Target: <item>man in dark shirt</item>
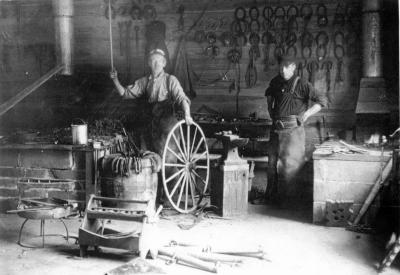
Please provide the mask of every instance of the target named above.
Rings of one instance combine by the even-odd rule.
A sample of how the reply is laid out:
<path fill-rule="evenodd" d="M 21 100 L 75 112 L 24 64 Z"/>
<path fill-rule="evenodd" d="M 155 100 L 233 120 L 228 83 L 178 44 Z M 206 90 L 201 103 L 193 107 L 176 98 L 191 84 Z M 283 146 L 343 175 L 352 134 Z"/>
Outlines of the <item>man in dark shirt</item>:
<path fill-rule="evenodd" d="M 266 202 L 280 203 L 289 202 L 294 198 L 296 193 L 294 180 L 299 171 L 305 163 L 305 137 L 304 124 L 308 118 L 320 111 L 322 107 L 326 106 L 327 100 L 326 96 L 319 94 L 312 84 L 302 79 L 295 74 L 296 68 L 296 63 L 289 57 L 283 57 L 280 61 L 279 70 L 279 75 L 272 79 L 269 86 L 266 90 L 265 95 L 268 101 L 268 106 L 269 112 L 273 121 L 273 128 L 268 146 L 269 161 L 268 168 L 268 182 L 264 198 Z M 310 101 L 315 102 L 310 108 L 309 104 Z"/>

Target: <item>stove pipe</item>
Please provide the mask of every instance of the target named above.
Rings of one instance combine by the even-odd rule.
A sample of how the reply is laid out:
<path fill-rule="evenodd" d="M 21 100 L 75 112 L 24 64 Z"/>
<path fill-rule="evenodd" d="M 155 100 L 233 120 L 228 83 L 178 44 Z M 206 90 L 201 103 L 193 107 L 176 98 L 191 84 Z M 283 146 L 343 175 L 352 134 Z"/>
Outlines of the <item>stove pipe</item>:
<path fill-rule="evenodd" d="M 363 0 L 362 13 L 362 78 L 360 81 L 360 87 L 356 110 L 356 114 L 374 114 L 378 113 L 382 114 L 390 112 L 390 106 L 387 101 L 386 94 L 385 81 L 383 77 L 382 62 L 381 39 L 381 20 L 380 16 L 381 6 L 381 0 Z"/>
<path fill-rule="evenodd" d="M 56 44 L 56 50 L 57 64 L 63 64 L 64 68 L 61 72 L 61 74 L 66 75 L 72 75 L 73 71 L 72 61 L 73 59 L 73 37 L 74 35 L 73 20 L 74 9 L 73 4 L 73 0 L 52 0 L 53 9 L 54 15 L 55 28 Z"/>

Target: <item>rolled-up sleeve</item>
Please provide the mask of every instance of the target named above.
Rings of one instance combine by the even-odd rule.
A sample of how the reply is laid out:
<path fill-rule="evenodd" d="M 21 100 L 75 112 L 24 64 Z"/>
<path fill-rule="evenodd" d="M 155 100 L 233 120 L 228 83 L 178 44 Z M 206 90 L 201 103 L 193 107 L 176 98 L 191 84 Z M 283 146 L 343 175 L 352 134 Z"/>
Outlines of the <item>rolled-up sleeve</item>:
<path fill-rule="evenodd" d="M 123 95 L 123 98 L 128 99 L 134 99 L 139 97 L 143 95 L 145 91 L 147 79 L 146 80 L 146 76 L 135 81 L 134 84 L 130 85 L 127 86 Z"/>
<path fill-rule="evenodd" d="M 321 105 L 322 107 L 326 107 L 328 105 L 328 101 L 327 96 L 323 93 L 317 90 L 311 83 L 307 83 L 307 89 L 309 92 L 309 96 L 310 100 Z"/>
<path fill-rule="evenodd" d="M 182 102 L 185 101 L 190 105 L 191 102 L 184 92 L 182 87 L 178 80 L 175 76 L 171 75 L 170 74 L 169 86 L 170 86 L 168 90 L 170 91 L 170 95 L 173 102 L 176 103 L 180 105 L 182 105 Z"/>

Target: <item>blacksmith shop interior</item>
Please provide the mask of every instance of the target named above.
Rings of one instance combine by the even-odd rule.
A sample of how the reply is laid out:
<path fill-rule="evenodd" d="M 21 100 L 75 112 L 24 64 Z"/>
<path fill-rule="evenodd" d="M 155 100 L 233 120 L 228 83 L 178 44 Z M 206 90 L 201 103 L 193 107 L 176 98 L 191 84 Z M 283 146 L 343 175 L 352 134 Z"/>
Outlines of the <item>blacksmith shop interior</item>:
<path fill-rule="evenodd" d="M 396 0 L 34 0 L 0 0 L 0 274 L 211 274 L 338 274 L 343 275 L 400 274 L 400 201 L 399 30 L 399 6 Z"/>

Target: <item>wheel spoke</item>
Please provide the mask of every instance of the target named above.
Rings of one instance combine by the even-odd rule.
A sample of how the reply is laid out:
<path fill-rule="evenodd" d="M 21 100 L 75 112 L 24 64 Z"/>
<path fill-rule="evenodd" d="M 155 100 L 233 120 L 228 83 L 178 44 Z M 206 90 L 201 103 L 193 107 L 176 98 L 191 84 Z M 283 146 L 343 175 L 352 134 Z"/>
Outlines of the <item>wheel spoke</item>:
<path fill-rule="evenodd" d="M 171 192 L 168 196 L 170 198 L 172 198 L 173 195 L 177 189 L 181 182 L 183 177 L 184 177 L 185 173 L 182 173 L 175 185 Z"/>
<path fill-rule="evenodd" d="M 186 158 L 184 159 L 188 160 L 189 158 L 188 159 L 188 154 L 186 145 L 185 138 L 182 127 L 180 124 L 179 126 L 181 137 L 182 144 L 183 146 L 183 150 L 185 153 Z"/>
<path fill-rule="evenodd" d="M 190 153 L 190 125 L 187 124 L 187 132 L 186 134 L 187 138 L 186 142 L 187 148 L 187 159 L 191 160 L 189 159 L 191 158 Z"/>
<path fill-rule="evenodd" d="M 180 169 L 179 171 L 175 173 L 166 180 L 165 179 L 165 183 L 167 183 L 177 176 L 184 171 L 184 169 Z"/>
<path fill-rule="evenodd" d="M 192 156 L 193 151 L 195 142 L 196 141 L 197 133 L 198 130 L 196 126 L 195 128 L 195 131 L 191 147 L 190 148 L 190 155 Z"/>
<path fill-rule="evenodd" d="M 205 151 L 199 156 L 198 156 L 191 161 L 194 162 L 194 163 L 201 159 L 203 156 L 207 154 L 207 151 Z"/>
<path fill-rule="evenodd" d="M 203 169 L 208 169 L 208 166 L 204 166 L 196 165 L 196 168 Z"/>
<path fill-rule="evenodd" d="M 167 150 L 177 157 L 177 159 L 183 163 L 185 163 L 185 162 L 179 155 L 174 152 L 171 148 L 167 147 Z"/>
<path fill-rule="evenodd" d="M 186 177 L 187 179 L 186 173 L 184 173 L 184 177 L 183 184 L 181 186 L 180 192 L 176 206 L 179 208 L 179 207 L 181 200 L 184 188 L 186 184 Z"/>
<path fill-rule="evenodd" d="M 192 201 L 194 206 L 195 205 L 194 190 L 195 186 L 194 188 L 195 183 L 193 182 L 194 178 L 193 180 L 193 176 L 191 173 L 190 176 L 189 180 L 190 186 L 190 194 L 192 197 Z"/>
<path fill-rule="evenodd" d="M 168 167 L 184 167 L 187 165 L 176 163 L 165 163 L 164 165 Z"/>
<path fill-rule="evenodd" d="M 204 143 L 204 139 L 202 136 L 198 144 L 197 145 L 197 146 L 194 152 L 193 151 L 193 155 L 195 155 L 200 147 L 200 146 L 202 143 L 203 141 Z"/>
<path fill-rule="evenodd" d="M 174 133 L 172 133 L 172 136 L 182 156 L 185 161 L 183 162 L 186 162 L 187 158 L 186 158 L 184 153 L 183 152 L 177 139 Z"/>
<path fill-rule="evenodd" d="M 189 181 L 189 177 L 186 177 L 186 181 L 185 196 L 185 210 L 187 210 L 188 204 L 188 197 Z"/>

